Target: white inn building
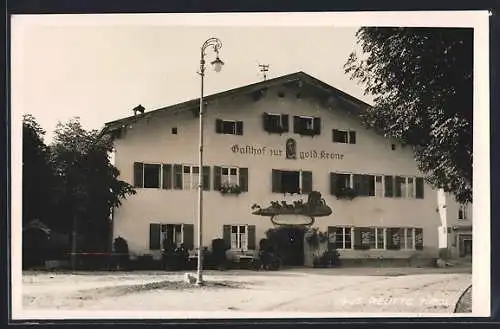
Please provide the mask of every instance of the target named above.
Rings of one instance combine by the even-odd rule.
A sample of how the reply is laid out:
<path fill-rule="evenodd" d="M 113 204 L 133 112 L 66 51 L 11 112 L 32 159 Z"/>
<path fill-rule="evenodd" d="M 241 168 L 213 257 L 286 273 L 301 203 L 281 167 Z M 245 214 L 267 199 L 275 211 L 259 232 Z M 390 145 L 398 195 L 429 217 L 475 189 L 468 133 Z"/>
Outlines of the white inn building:
<path fill-rule="evenodd" d="M 233 255 L 255 252 L 266 231 L 275 226 L 268 217 L 253 215 L 252 205 L 269 206 L 271 201 L 307 201 L 308 192 L 318 191 L 333 213 L 329 216 L 316 218 L 312 226 L 331 235 L 342 259 L 381 258 L 437 257 L 439 247 L 447 247 L 454 256 L 471 255 L 472 238 L 471 207 L 456 204 L 449 195 L 441 194 L 427 185 L 415 162 L 411 147 L 386 139 L 377 131 L 363 127 L 359 117 L 369 105 L 302 72 L 298 72 L 205 97 L 203 189 L 204 193 L 202 234 L 205 246 L 210 248 L 212 239 L 224 238 Z M 113 135 L 115 148 L 114 160 L 122 179 L 136 186 L 137 194 L 127 198 L 113 213 L 113 235 L 126 238 L 132 256 L 149 254 L 160 258 L 163 238 L 175 243 L 184 243 L 188 249 L 196 250 L 197 195 L 198 173 L 199 99 L 182 103 L 107 123 L 102 133 Z M 291 249 L 302 256 L 294 265 L 311 265 L 307 244 L 291 225 Z M 347 186 L 356 194 L 353 199 L 342 197 Z"/>

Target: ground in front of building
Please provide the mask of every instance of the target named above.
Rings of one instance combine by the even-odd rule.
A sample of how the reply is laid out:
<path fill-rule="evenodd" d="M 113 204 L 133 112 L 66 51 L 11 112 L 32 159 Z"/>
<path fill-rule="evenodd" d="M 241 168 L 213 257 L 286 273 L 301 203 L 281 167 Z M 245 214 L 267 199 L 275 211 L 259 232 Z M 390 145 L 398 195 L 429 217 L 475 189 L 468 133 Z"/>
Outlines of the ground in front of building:
<path fill-rule="evenodd" d="M 205 273 L 206 286 L 201 288 L 183 283 L 183 273 L 163 272 L 92 272 L 66 273 L 24 272 L 23 277 L 23 307 L 24 311 L 37 310 L 68 310 L 87 311 L 96 310 L 125 311 L 225 311 L 229 310 L 245 312 L 387 312 L 452 313 L 459 298 L 471 283 L 472 279 L 470 269 L 382 268 L 309 269 L 300 268 L 271 272 L 233 271 L 224 272 L 210 271 Z"/>

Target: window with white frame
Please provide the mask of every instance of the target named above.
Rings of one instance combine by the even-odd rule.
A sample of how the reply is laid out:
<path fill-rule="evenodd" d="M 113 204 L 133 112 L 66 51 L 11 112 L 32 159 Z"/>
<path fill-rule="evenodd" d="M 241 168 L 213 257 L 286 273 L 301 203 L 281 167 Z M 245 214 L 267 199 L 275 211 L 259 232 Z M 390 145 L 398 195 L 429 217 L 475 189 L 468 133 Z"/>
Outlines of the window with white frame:
<path fill-rule="evenodd" d="M 458 219 L 461 220 L 467 220 L 467 205 L 463 204 L 462 203 L 459 207 L 458 214 Z"/>
<path fill-rule="evenodd" d="M 375 196 L 379 197 L 383 197 L 384 195 L 384 191 L 383 176 L 376 176 L 375 179 Z"/>
<path fill-rule="evenodd" d="M 160 243 L 162 250 L 168 247 L 164 244 L 169 244 L 176 247 L 180 246 L 183 242 L 183 224 L 161 224 L 160 228 Z"/>
<path fill-rule="evenodd" d="M 415 196 L 415 189 L 414 178 L 412 177 L 407 177 L 407 185 L 406 190 L 407 194 L 406 194 L 408 198 L 414 198 Z"/>
<path fill-rule="evenodd" d="M 349 227 L 336 227 L 334 233 L 334 238 L 335 248 L 338 249 L 351 249 L 352 247 L 352 229 Z"/>
<path fill-rule="evenodd" d="M 199 166 L 183 165 L 182 173 L 182 188 L 187 190 L 192 189 L 196 189 L 198 188 L 199 180 Z"/>
<path fill-rule="evenodd" d="M 239 183 L 239 168 L 235 167 L 222 167 L 221 170 L 221 184 L 224 185 L 238 185 Z"/>
<path fill-rule="evenodd" d="M 248 248 L 248 232 L 247 225 L 232 225 L 231 228 L 231 249 L 244 250 L 245 252 Z"/>
<path fill-rule="evenodd" d="M 415 249 L 415 243 L 414 245 L 415 237 L 415 229 L 413 228 L 405 228 L 404 231 L 404 238 L 402 242 L 401 240 L 401 248 L 408 249 Z"/>

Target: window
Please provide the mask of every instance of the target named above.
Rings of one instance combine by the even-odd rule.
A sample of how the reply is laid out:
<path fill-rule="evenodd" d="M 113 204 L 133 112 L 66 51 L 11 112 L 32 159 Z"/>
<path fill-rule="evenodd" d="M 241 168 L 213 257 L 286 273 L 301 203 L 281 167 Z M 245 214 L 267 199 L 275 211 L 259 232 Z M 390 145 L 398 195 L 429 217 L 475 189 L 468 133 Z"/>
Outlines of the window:
<path fill-rule="evenodd" d="M 413 198 L 415 197 L 415 193 L 414 188 L 415 190 L 414 178 L 412 177 L 407 177 L 407 189 L 406 187 L 407 197 L 409 198 Z"/>
<path fill-rule="evenodd" d="M 394 195 L 394 178 L 391 176 L 384 176 L 384 189 L 385 197 L 393 197 Z"/>
<path fill-rule="evenodd" d="M 242 135 L 243 135 L 243 122 L 241 121 L 226 120 L 216 119 L 216 133 L 221 134 Z"/>
<path fill-rule="evenodd" d="M 299 116 L 294 116 L 294 132 L 303 135 L 319 135 L 321 130 L 321 120 L 319 117 Z"/>
<path fill-rule="evenodd" d="M 172 129 L 172 134 L 177 135 L 177 129 L 178 128 L 174 127 Z"/>
<path fill-rule="evenodd" d="M 272 169 L 272 193 L 301 193 L 306 194 L 312 192 L 312 172 L 308 171 L 290 171 L 276 170 Z"/>
<path fill-rule="evenodd" d="M 336 143 L 343 143 L 356 144 L 356 133 L 355 131 L 345 130 L 333 129 L 333 142 Z"/>
<path fill-rule="evenodd" d="M 219 190 L 224 185 L 239 186 L 241 192 L 248 192 L 248 168 L 243 168 L 232 166 L 214 166 L 214 190 Z"/>
<path fill-rule="evenodd" d="M 194 224 L 173 224 L 151 223 L 150 226 L 150 231 L 149 250 L 164 250 L 169 247 L 174 248 L 179 247 L 182 243 L 187 250 L 193 250 L 194 232 Z"/>
<path fill-rule="evenodd" d="M 285 114 L 264 113 L 263 116 L 263 122 L 264 130 L 267 132 L 273 133 L 277 133 L 288 132 L 289 130 L 289 123 L 288 125 L 289 116 Z"/>
<path fill-rule="evenodd" d="M 463 204 L 462 203 L 459 207 L 458 214 L 458 219 L 463 220 L 467 220 L 467 212 L 468 208 L 467 205 Z"/>
<path fill-rule="evenodd" d="M 416 187 L 415 188 L 415 197 L 419 199 L 423 199 L 424 197 L 424 183 L 423 178 L 419 177 L 418 176 L 415 180 Z"/>
<path fill-rule="evenodd" d="M 405 179 L 405 178 L 400 176 L 396 176 L 394 181 L 395 183 L 394 193 L 394 197 L 403 197 L 406 195 L 403 193 L 404 189 L 405 184 L 406 186 Z"/>
<path fill-rule="evenodd" d="M 198 189 L 199 181 L 199 167 L 197 166 L 183 165 L 182 185 L 182 189 L 187 190 L 194 189 Z"/>
<path fill-rule="evenodd" d="M 238 168 L 232 167 L 222 167 L 221 182 L 221 184 L 226 185 L 237 185 L 239 181 L 239 177 L 238 172 L 239 172 Z"/>
<path fill-rule="evenodd" d="M 335 246 L 336 249 L 351 249 L 352 247 L 352 236 L 351 238 L 352 231 L 350 227 L 335 227 L 333 233 L 333 239 Z"/>
<path fill-rule="evenodd" d="M 150 164 L 135 162 L 134 165 L 134 187 L 143 188 L 160 188 L 161 174 L 161 164 Z"/>
<path fill-rule="evenodd" d="M 370 237 L 370 244 L 369 248 L 372 249 L 384 249 L 385 247 L 385 229 L 383 228 L 378 227 L 374 228 L 371 228 Z"/>
<path fill-rule="evenodd" d="M 231 228 L 231 249 L 248 250 L 248 233 L 247 226 L 245 225 L 232 225 Z"/>
<path fill-rule="evenodd" d="M 415 233 L 413 228 L 404 228 L 405 234 L 404 244 L 401 245 L 404 246 L 405 249 L 414 249 L 414 235 Z"/>
<path fill-rule="evenodd" d="M 383 197 L 384 195 L 384 189 L 383 180 L 383 176 L 376 176 L 375 179 L 375 196 L 379 197 Z"/>

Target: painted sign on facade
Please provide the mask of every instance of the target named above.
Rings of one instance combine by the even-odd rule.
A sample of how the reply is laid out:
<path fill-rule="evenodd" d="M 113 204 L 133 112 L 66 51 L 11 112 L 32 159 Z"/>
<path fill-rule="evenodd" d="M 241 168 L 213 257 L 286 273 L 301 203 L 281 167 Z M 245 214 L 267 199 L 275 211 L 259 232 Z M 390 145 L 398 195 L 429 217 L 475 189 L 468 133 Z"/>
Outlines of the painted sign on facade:
<path fill-rule="evenodd" d="M 232 145 L 230 149 L 233 153 L 237 154 L 255 156 L 285 157 L 287 159 L 297 159 L 304 160 L 308 159 L 319 160 L 344 160 L 344 154 L 323 150 L 312 149 L 305 151 L 297 151 L 296 142 L 295 140 L 290 138 L 286 142 L 284 150 L 278 147 L 272 147 L 252 145 L 244 145 L 236 144 Z"/>

